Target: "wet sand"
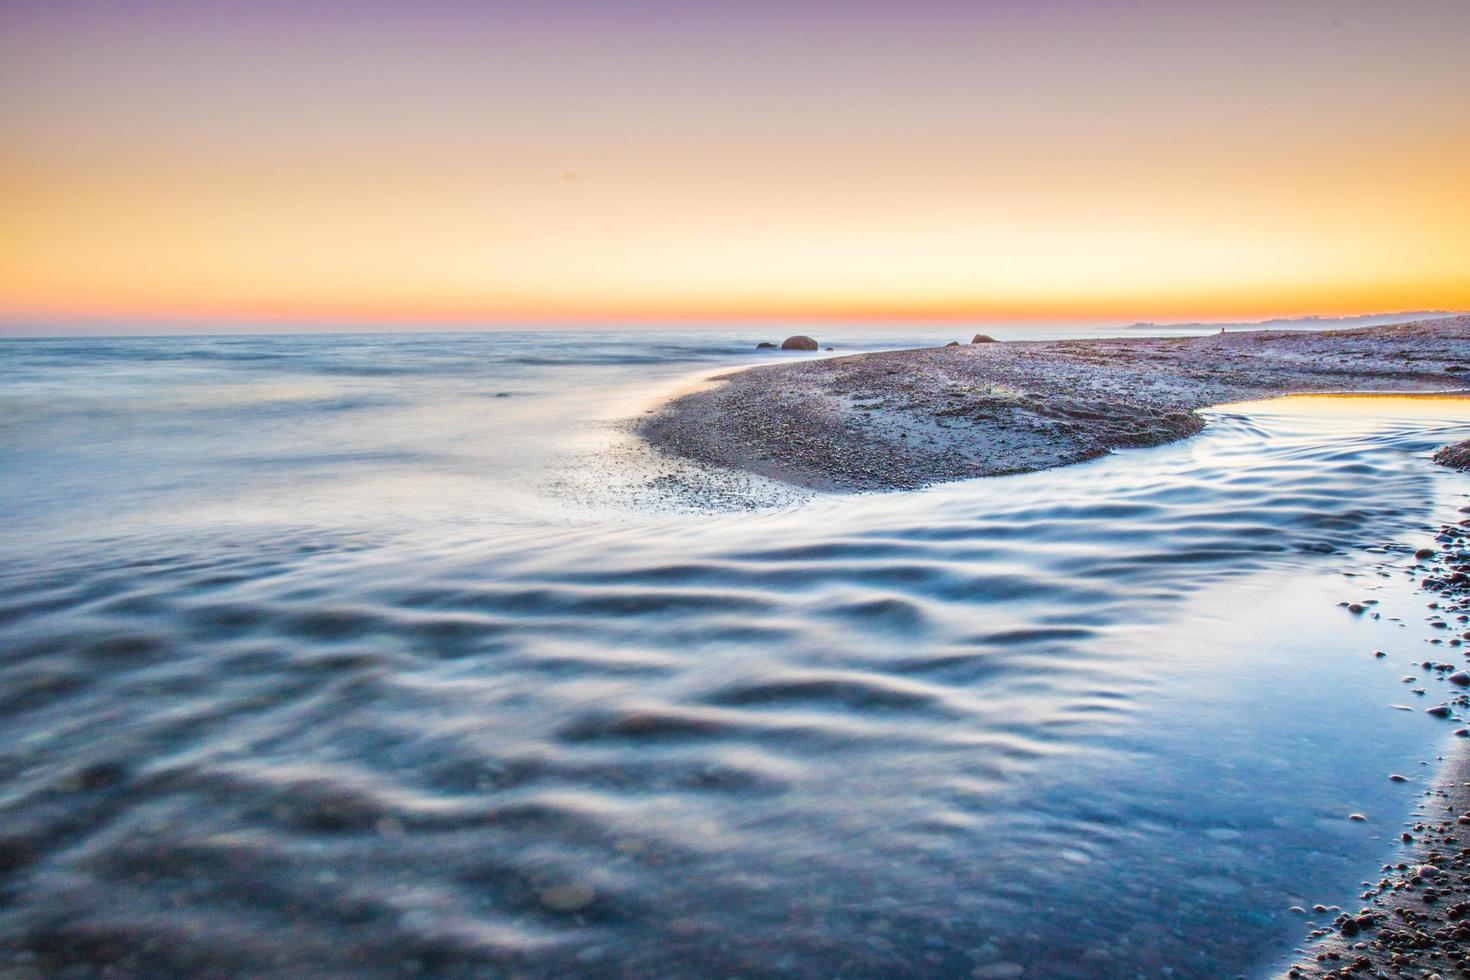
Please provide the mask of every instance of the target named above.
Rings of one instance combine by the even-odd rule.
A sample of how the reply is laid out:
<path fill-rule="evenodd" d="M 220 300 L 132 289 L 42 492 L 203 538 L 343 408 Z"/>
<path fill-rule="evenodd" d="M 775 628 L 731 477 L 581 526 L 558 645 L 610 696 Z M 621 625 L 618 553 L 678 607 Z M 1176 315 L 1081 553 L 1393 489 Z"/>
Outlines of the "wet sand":
<path fill-rule="evenodd" d="M 1204 427 L 1196 408 L 1293 392 L 1405 391 L 1453 390 L 1470 384 L 1470 315 L 1397 325 L 1338 331 L 1248 331 L 1187 338 L 1138 338 L 990 343 L 865 354 L 758 367 L 720 377 L 721 384 L 674 399 L 637 424 L 642 437 L 673 456 L 827 491 L 910 489 L 945 481 L 1046 469 L 1095 458 L 1115 449 L 1158 445 L 1196 434 Z"/>

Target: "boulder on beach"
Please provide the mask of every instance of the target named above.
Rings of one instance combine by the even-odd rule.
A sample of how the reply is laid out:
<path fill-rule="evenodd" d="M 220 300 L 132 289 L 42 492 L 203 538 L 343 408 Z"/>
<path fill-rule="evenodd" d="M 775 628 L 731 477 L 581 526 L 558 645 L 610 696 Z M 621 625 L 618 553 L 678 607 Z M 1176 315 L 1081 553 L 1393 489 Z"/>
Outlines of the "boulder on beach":
<path fill-rule="evenodd" d="M 970 344 L 992 343 L 996 342 L 994 338 L 984 334 L 976 334 Z"/>
<path fill-rule="evenodd" d="M 956 347 L 960 346 L 959 341 L 952 341 L 944 345 L 946 347 Z"/>
<path fill-rule="evenodd" d="M 756 349 L 776 349 L 777 345 L 771 342 L 761 342 L 756 345 Z"/>
<path fill-rule="evenodd" d="M 803 335 L 793 335 L 785 340 L 781 345 L 781 349 L 786 350 L 800 350 L 815 351 L 819 349 L 817 342 L 811 337 Z"/>

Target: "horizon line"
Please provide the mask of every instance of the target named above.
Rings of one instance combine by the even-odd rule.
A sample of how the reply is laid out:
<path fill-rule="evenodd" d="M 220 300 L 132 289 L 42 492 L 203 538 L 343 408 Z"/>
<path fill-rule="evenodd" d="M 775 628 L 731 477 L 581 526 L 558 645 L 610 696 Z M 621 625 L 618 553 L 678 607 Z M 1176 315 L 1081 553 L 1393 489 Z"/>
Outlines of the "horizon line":
<path fill-rule="evenodd" d="M 126 336 L 226 336 L 234 334 L 391 333 L 424 332 L 464 333 L 557 330 L 712 328 L 751 326 L 886 326 L 915 328 L 968 325 L 1045 327 L 1058 326 L 1133 327 L 1247 326 L 1279 322 L 1338 321 L 1378 318 L 1433 318 L 1468 314 L 1470 310 L 1416 309 L 1343 313 L 1290 313 L 1249 316 L 1209 313 L 1186 319 L 1115 316 L 1018 316 L 884 313 L 863 315 L 675 315 L 586 317 L 468 318 L 394 318 L 290 316 L 251 317 L 166 315 L 150 316 L 95 315 L 84 316 L 11 314 L 0 313 L 0 338 Z"/>

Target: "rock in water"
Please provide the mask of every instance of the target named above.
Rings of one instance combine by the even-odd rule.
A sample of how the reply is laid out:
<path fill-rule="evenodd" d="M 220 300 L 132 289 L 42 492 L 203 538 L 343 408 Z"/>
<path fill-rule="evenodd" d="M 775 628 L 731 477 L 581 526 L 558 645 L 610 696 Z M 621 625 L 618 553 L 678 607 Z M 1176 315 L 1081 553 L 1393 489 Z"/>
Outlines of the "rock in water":
<path fill-rule="evenodd" d="M 786 350 L 802 350 L 815 351 L 819 349 L 817 343 L 813 338 L 803 335 L 793 335 L 785 340 L 781 345 L 781 349 Z"/>
<path fill-rule="evenodd" d="M 996 343 L 995 339 L 987 335 L 981 334 L 976 334 L 972 339 L 971 344 L 992 343 Z"/>
<path fill-rule="evenodd" d="M 948 347 L 956 347 L 960 346 L 959 341 L 952 341 L 943 346 Z"/>
<path fill-rule="evenodd" d="M 1470 439 L 1459 443 L 1445 446 L 1436 451 L 1432 457 L 1434 462 L 1455 469 L 1466 471 L 1470 471 Z"/>
<path fill-rule="evenodd" d="M 776 349 L 777 345 L 771 342 L 761 342 L 756 345 L 756 349 Z"/>
<path fill-rule="evenodd" d="M 596 897 L 595 891 L 586 883 L 574 881 L 551 886 L 543 890 L 538 896 L 542 905 L 555 912 L 568 913 L 579 911 L 592 904 Z"/>

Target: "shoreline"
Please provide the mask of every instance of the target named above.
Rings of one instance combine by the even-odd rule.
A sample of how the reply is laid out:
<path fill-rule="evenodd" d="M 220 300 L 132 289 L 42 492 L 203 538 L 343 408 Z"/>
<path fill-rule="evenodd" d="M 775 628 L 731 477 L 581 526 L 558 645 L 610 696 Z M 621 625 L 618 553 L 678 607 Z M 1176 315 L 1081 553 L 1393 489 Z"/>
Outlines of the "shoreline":
<path fill-rule="evenodd" d="M 1470 747 L 1463 741 L 1440 757 L 1439 773 L 1405 823 L 1399 839 L 1406 854 L 1384 865 L 1362 882 L 1361 905 L 1356 911 L 1321 905 L 1291 910 L 1307 919 L 1306 944 L 1297 947 L 1274 976 L 1288 980 L 1343 980 L 1350 977 L 1470 977 Z M 1417 665 L 1424 678 L 1449 682 L 1449 698 L 1427 711 L 1461 727 L 1470 721 L 1470 670 L 1464 663 L 1470 643 L 1470 517 L 1442 524 L 1433 549 L 1421 549 L 1411 556 L 1410 574 L 1422 575 L 1421 588 L 1430 597 L 1430 641 L 1452 660 L 1424 660 Z M 1470 448 L 1470 439 L 1435 454 L 1434 461 L 1451 469 L 1466 471 L 1463 453 Z M 1454 735 L 1470 741 L 1470 726 L 1456 728 Z M 1470 514 L 1470 503 L 1458 510 L 1459 515 Z"/>
<path fill-rule="evenodd" d="M 1093 459 L 1117 449 L 1160 445 L 1195 435 L 1205 427 L 1197 409 L 1281 395 L 1378 391 L 1452 392 L 1470 383 L 1470 315 L 1377 327 L 1323 331 L 1245 331 L 1197 337 L 1112 338 L 989 343 L 871 353 L 755 367 L 713 376 L 707 388 L 673 397 L 635 424 L 636 434 L 673 457 L 828 492 L 911 489 L 956 480 L 1042 470 Z"/>
<path fill-rule="evenodd" d="M 636 434 L 676 458 L 830 492 L 910 489 L 952 480 L 1046 469 L 1091 459 L 1123 447 L 1158 445 L 1195 435 L 1205 427 L 1197 409 L 1285 395 L 1381 394 L 1468 395 L 1469 316 L 1311 335 L 1263 331 L 1211 337 L 1051 341 L 883 352 L 751 368 L 714 377 L 701 389 L 671 397 L 635 426 Z M 1346 980 L 1351 977 L 1470 976 L 1470 744 L 1470 660 L 1470 517 L 1441 524 L 1433 553 L 1416 552 L 1405 570 L 1422 578 L 1432 622 L 1428 638 L 1449 661 L 1423 660 L 1418 669 L 1445 684 L 1445 716 L 1459 737 L 1439 755 L 1439 772 L 1405 822 L 1392 861 L 1364 877 L 1361 908 L 1292 908 L 1305 922 L 1298 946 L 1282 955 L 1271 975 L 1288 980 Z M 1439 448 L 1433 463 L 1470 473 L 1470 439 Z M 1223 348 L 1238 362 L 1215 368 L 1198 362 Z M 916 453 L 907 441 L 917 431 L 933 448 Z M 966 452 L 967 439 L 1000 453 Z M 1005 449 L 1020 450 L 1008 464 L 1000 454 Z"/>

